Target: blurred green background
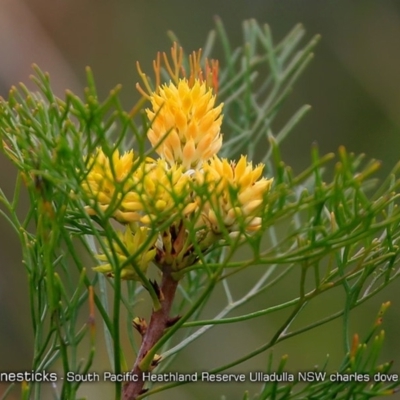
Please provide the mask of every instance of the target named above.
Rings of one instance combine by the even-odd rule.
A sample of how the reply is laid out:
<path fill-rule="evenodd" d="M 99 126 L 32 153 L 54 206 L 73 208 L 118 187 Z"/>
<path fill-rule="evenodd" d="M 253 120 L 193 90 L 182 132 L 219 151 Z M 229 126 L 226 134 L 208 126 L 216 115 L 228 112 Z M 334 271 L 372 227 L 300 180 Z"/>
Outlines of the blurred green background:
<path fill-rule="evenodd" d="M 188 0 L 152 1 L 126 0 L 0 0 L 0 95 L 4 97 L 11 85 L 28 81 L 32 62 L 50 72 L 57 94 L 62 95 L 66 87 L 81 95 L 84 84 L 84 67 L 90 65 L 93 69 L 101 96 L 118 83 L 123 83 L 122 101 L 129 108 L 137 97 L 135 83 L 138 79 L 135 67 L 136 60 L 140 60 L 143 69 L 149 71 L 156 52 L 168 50 L 171 44 L 165 32 L 172 29 L 178 36 L 187 52 L 202 47 L 208 31 L 214 27 L 213 16 L 221 16 L 233 44 L 242 42 L 241 22 L 250 17 L 269 24 L 277 42 L 298 22 L 304 23 L 310 37 L 317 33 L 323 36 L 317 48 L 315 59 L 297 84 L 278 121 L 282 124 L 301 104 L 309 103 L 314 109 L 295 130 L 283 148 L 284 160 L 298 172 L 308 164 L 311 144 L 317 141 L 322 153 L 334 151 L 342 144 L 350 150 L 383 161 L 381 176 L 385 176 L 399 159 L 400 135 L 400 2 L 393 0 L 378 1 L 374 0 L 205 0 L 198 2 Z M 0 371 L 25 370 L 30 366 L 32 341 L 28 304 L 27 285 L 17 238 L 5 221 L 0 219 L 0 255 Z M 192 345 L 177 361 L 177 369 L 183 371 L 187 366 L 192 371 L 214 367 L 260 345 L 264 337 L 271 334 L 281 319 L 273 316 L 237 326 L 220 327 Z M 335 368 L 343 355 L 339 320 L 324 327 L 277 346 L 273 351 L 277 359 L 288 352 L 290 371 L 308 370 L 317 364 L 323 364 L 328 352 L 331 357 L 331 369 Z M 384 327 L 387 332 L 384 360 L 395 360 L 394 370 L 400 373 L 400 301 L 398 281 L 381 294 L 363 305 L 353 316 L 351 332 L 361 332 L 372 323 L 382 301 L 391 300 L 393 304 L 386 317 Z M 217 393 L 226 393 L 229 399 L 237 399 L 246 387 L 230 385 L 198 384 L 177 389 L 172 393 L 175 399 L 219 398 Z M 274 291 L 242 310 L 247 312 L 282 301 L 291 290 L 297 294 L 296 282 L 286 281 L 284 290 Z M 337 291 L 321 299 L 307 318 L 312 319 L 324 314 L 323 309 L 336 310 L 341 307 L 341 293 Z M 15 174 L 9 162 L 2 157 L 0 161 L 0 185 L 8 195 L 12 191 Z M 111 398 L 108 385 L 88 385 L 82 393 L 94 398 Z M 242 368 L 257 370 L 264 367 L 266 358 L 264 354 Z M 94 366 L 103 371 L 107 366 L 99 355 Z M 247 277 L 254 280 L 259 272 L 255 270 Z M 243 282 L 243 274 L 237 282 L 241 293 Z M 249 387 L 253 394 L 258 387 Z M 167 398 L 161 395 L 154 399 Z"/>

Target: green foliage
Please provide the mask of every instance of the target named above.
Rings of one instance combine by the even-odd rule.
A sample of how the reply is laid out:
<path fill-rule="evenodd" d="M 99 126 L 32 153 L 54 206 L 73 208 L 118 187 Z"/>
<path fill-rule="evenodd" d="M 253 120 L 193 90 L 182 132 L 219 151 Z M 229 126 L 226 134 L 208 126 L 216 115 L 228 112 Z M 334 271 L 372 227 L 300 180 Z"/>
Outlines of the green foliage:
<path fill-rule="evenodd" d="M 224 104 L 224 141 L 222 154 L 231 158 L 246 152 L 252 159 L 258 146 L 263 146 L 267 177 L 274 177 L 274 187 L 267 196 L 261 229 L 252 235 L 243 234 L 233 238 L 223 229 L 211 251 L 205 252 L 196 242 L 195 224 L 185 226 L 193 243 L 196 259 L 179 278 L 178 294 L 173 304 L 173 314 L 178 316 L 144 357 L 141 365 L 151 365 L 156 354 L 163 356 L 155 372 L 160 373 L 168 370 L 181 350 L 218 324 L 234 324 L 289 309 L 289 315 L 263 345 L 244 355 L 232 353 L 231 361 L 214 368 L 211 373 L 225 371 L 273 348 L 276 344 L 340 317 L 343 317 L 343 338 L 346 356 L 337 371 L 341 374 L 354 373 L 390 373 L 391 363 L 379 364 L 378 356 L 383 343 L 383 333 L 377 332 L 380 319 L 361 343 L 349 328 L 350 312 L 394 281 L 399 275 L 398 258 L 399 254 L 400 216 L 398 209 L 399 163 L 382 185 L 371 177 L 379 167 L 379 162 L 365 160 L 340 148 L 337 155 L 320 156 L 316 147 L 311 149 L 311 166 L 296 176 L 281 158 L 279 146 L 310 107 L 302 106 L 278 133 L 274 133 L 271 125 L 297 79 L 311 59 L 318 36 L 299 49 L 305 31 L 298 25 L 278 45 L 274 44 L 269 28 L 252 21 L 244 22 L 244 45 L 233 50 L 221 22 L 217 19 L 215 31 L 211 32 L 204 47 L 203 58 L 209 58 L 218 39 L 224 52 L 218 97 Z M 99 146 L 108 157 L 116 150 L 129 150 L 133 145 L 140 161 L 153 153 L 146 150 L 146 135 L 149 125 L 144 116 L 142 99 L 130 112 L 125 111 L 118 100 L 119 86 L 103 101 L 99 101 L 91 71 L 87 71 L 88 84 L 83 100 L 67 90 L 64 100 L 53 95 L 48 75 L 35 68 L 35 81 L 40 93 L 31 92 L 23 85 L 11 88 L 8 100 L 0 99 L 0 132 L 2 149 L 19 171 L 14 194 L 10 200 L 0 190 L 0 200 L 4 207 L 0 212 L 13 227 L 20 240 L 29 284 L 31 317 L 34 339 L 32 369 L 36 371 L 59 369 L 65 377 L 68 371 L 84 374 L 91 371 L 96 347 L 96 334 L 102 321 L 109 361 L 107 368 L 118 374 L 131 370 L 127 357 L 132 351 L 122 344 L 122 330 L 127 333 L 131 347 L 138 354 L 138 344 L 131 325 L 134 319 L 139 330 L 142 322 L 136 319 L 138 301 L 151 299 L 156 312 L 161 306 L 160 287 L 141 272 L 141 283 L 119 279 L 123 266 L 110 243 L 122 244 L 109 210 L 90 216 L 84 206 L 89 203 L 82 190 L 82 183 L 87 178 L 88 162 L 84 155 L 94 154 Z M 399 383 L 386 384 L 369 382 L 333 383 L 329 380 L 302 385 L 297 381 L 286 384 L 265 383 L 258 395 L 245 394 L 243 399 L 367 399 L 392 393 Z M 300 273 L 298 290 L 289 301 L 235 317 L 228 316 L 273 286 L 281 287 L 283 278 Z M 338 287 L 342 288 L 345 308 L 295 329 L 290 328 L 319 296 Z M 257 265 L 262 267 L 256 283 L 246 294 L 236 298 L 231 285 L 235 274 Z M 54 384 L 54 399 L 77 399 L 80 383 L 65 379 Z M 226 305 L 211 318 L 203 319 L 203 310 L 213 301 L 212 294 L 220 286 L 226 295 Z M 108 262 L 114 265 L 114 278 L 105 277 L 86 267 L 98 265 L 96 256 L 99 252 L 107 254 Z M 38 381 L 23 386 L 23 398 L 43 399 L 42 386 Z M 135 398 L 141 399 L 182 384 L 175 382 L 155 386 Z M 31 204 L 25 217 L 17 213 L 24 185 Z M 153 225 L 151 238 L 171 222 L 162 215 Z M 265 373 L 285 371 L 285 357 L 275 369 L 271 355 Z M 121 398 L 123 385 L 115 383 L 115 399 Z M 238 247 L 247 248 L 249 256 L 238 258 Z M 125 254 L 129 264 L 137 255 Z M 208 199 L 207 189 L 198 193 Z M 313 283 L 309 290 L 309 276 Z"/>

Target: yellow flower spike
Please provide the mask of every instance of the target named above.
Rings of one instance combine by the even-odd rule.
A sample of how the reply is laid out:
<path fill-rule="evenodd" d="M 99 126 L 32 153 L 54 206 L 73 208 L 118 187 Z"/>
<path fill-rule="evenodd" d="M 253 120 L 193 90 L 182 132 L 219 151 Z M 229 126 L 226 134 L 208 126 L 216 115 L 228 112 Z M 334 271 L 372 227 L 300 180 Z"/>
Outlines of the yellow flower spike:
<path fill-rule="evenodd" d="M 156 152 L 172 166 L 174 163 L 181 164 L 187 170 L 193 168 L 200 168 L 202 163 L 209 159 L 219 151 L 222 143 L 222 136 L 220 132 L 222 120 L 222 104 L 215 106 L 216 96 L 218 88 L 218 62 L 214 60 L 205 60 L 204 67 L 200 64 L 202 59 L 200 50 L 189 55 L 189 70 L 187 71 L 183 64 L 183 50 L 175 43 L 171 50 L 171 59 L 164 52 L 162 57 L 166 71 L 171 79 L 169 83 L 161 85 L 161 71 L 162 65 L 160 52 L 153 64 L 155 75 L 155 87 L 151 88 L 150 80 L 142 71 L 138 64 L 138 70 L 145 89 L 137 84 L 138 91 L 151 102 L 151 109 L 146 110 L 151 126 L 148 132 L 148 137 Z"/>
<path fill-rule="evenodd" d="M 240 227 L 244 228 L 248 231 L 257 231 L 261 226 L 262 220 L 260 216 L 262 213 L 262 208 L 265 203 L 265 196 L 269 191 L 271 187 L 273 179 L 266 179 L 261 177 L 264 166 L 262 164 L 253 168 L 252 163 L 247 162 L 246 156 L 242 156 L 237 164 L 230 162 L 226 159 L 220 159 L 216 156 L 203 165 L 203 170 L 196 172 L 195 178 L 198 184 L 207 191 L 207 196 L 198 199 L 206 225 L 208 225 L 213 232 L 218 233 L 223 231 L 221 224 L 230 232 L 238 231 Z"/>
<path fill-rule="evenodd" d="M 119 208 L 120 201 L 126 197 L 129 189 L 134 183 L 130 178 L 133 174 L 134 164 L 134 154 L 132 150 L 121 155 L 118 150 L 114 151 L 109 159 L 99 147 L 94 154 L 89 156 L 87 160 L 88 172 L 81 186 L 86 195 L 90 205 L 86 207 L 88 213 L 94 216 L 96 208 L 106 212 L 110 206 L 114 206 L 113 217 L 122 223 L 126 223 L 139 220 L 140 216 L 137 212 L 131 212 L 137 210 Z"/>
<path fill-rule="evenodd" d="M 152 108 L 146 110 L 151 126 L 148 132 L 148 137 L 156 152 L 171 165 L 180 164 L 187 170 L 201 167 L 202 163 L 216 154 L 222 146 L 222 136 L 220 130 L 222 122 L 222 117 L 221 113 L 223 104 L 215 106 L 215 97 L 205 83 L 196 79 L 192 87 L 186 79 L 181 79 L 176 85 L 171 82 L 167 85 L 163 85 L 159 90 L 150 97 Z"/>
<path fill-rule="evenodd" d="M 160 223 L 177 215 L 183 217 L 193 212 L 197 208 L 197 203 L 190 196 L 190 182 L 191 178 L 188 174 L 183 172 L 182 166 L 176 165 L 169 167 L 165 160 L 160 159 L 156 162 L 140 166 L 135 173 L 135 182 L 134 191 L 129 192 L 121 201 L 121 207 L 126 210 L 140 212 L 140 216 L 139 221 L 146 225 L 149 225 L 155 222 Z"/>
<path fill-rule="evenodd" d="M 136 232 L 132 232 L 131 228 L 127 226 L 125 233 L 119 232 L 117 234 L 123 246 L 122 248 L 118 243 L 113 242 L 112 246 L 117 256 L 119 265 L 124 265 L 121 271 L 120 275 L 123 280 L 131 280 L 142 281 L 134 267 L 135 264 L 145 275 L 149 264 L 154 258 L 156 254 L 156 251 L 154 247 L 155 240 L 149 241 L 149 229 L 145 227 L 141 227 L 136 230 Z M 92 269 L 109 276 L 114 276 L 115 274 L 113 265 L 109 262 L 96 267 Z M 107 254 L 100 254 L 95 257 L 100 261 L 109 261 Z M 132 261 L 126 265 L 125 264 L 129 257 L 134 255 Z M 150 242 L 145 246 L 146 241 Z M 112 252 L 110 248 L 108 252 Z"/>

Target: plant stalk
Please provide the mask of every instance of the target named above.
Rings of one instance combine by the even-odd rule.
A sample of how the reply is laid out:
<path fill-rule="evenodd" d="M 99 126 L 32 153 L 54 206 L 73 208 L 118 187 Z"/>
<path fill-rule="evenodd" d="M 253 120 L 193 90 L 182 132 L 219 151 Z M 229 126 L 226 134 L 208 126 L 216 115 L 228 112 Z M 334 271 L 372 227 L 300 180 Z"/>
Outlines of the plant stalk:
<path fill-rule="evenodd" d="M 137 377 L 137 379 L 127 382 L 123 389 L 123 400 L 134 400 L 141 394 L 143 394 L 143 389 L 145 382 L 143 378 L 143 372 L 149 372 L 155 366 L 144 367 L 144 371 L 141 370 L 141 364 L 143 360 L 152 347 L 156 344 L 163 335 L 165 330 L 169 325 L 171 320 L 169 315 L 175 295 L 178 284 L 178 282 L 172 277 L 170 269 L 165 268 L 163 271 L 163 275 L 160 290 L 160 298 L 161 308 L 157 311 L 153 310 L 149 324 L 143 338 L 139 352 L 131 372 L 132 377 Z"/>

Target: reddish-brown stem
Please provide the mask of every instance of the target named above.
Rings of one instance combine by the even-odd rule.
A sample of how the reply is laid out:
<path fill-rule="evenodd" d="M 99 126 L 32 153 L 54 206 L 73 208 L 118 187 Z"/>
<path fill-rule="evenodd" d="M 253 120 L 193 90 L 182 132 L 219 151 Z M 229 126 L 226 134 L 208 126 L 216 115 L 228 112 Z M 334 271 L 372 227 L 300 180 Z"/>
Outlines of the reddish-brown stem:
<path fill-rule="evenodd" d="M 169 315 L 175 295 L 178 283 L 171 275 L 171 271 L 167 270 L 164 270 L 160 289 L 161 295 L 161 309 L 152 313 L 150 321 L 143 339 L 139 352 L 130 375 L 138 377 L 136 381 L 131 381 L 126 384 L 123 389 L 123 400 L 134 400 L 142 393 L 144 384 L 145 384 L 140 367 L 141 362 L 148 352 L 157 342 L 163 335 L 164 331 L 168 325 L 170 319 Z"/>

